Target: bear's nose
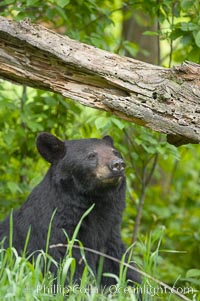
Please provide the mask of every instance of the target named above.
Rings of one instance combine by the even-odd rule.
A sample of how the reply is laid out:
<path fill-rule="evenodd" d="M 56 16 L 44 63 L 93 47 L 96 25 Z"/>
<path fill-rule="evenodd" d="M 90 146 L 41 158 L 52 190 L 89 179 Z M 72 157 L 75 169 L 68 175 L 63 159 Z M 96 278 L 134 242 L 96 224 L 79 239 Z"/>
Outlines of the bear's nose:
<path fill-rule="evenodd" d="M 112 171 L 122 171 L 124 170 L 126 165 L 125 164 L 123 160 L 119 158 L 114 160 L 110 163 L 110 167 Z"/>

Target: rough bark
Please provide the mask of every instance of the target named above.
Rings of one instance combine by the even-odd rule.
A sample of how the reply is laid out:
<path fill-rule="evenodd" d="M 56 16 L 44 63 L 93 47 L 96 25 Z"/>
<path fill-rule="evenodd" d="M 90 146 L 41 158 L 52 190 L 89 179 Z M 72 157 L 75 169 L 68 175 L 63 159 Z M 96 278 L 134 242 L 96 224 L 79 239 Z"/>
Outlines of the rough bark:
<path fill-rule="evenodd" d="M 108 111 L 122 118 L 150 128 L 156 131 L 168 134 L 168 140 L 175 145 L 180 145 L 186 143 L 200 143 L 200 66 L 186 61 L 180 66 L 169 69 L 156 66 L 132 59 L 116 55 L 79 42 L 60 35 L 36 24 L 30 24 L 28 20 L 17 23 L 0 16 L 0 77 L 7 80 L 37 88 L 50 90 L 77 101 L 87 106 Z"/>

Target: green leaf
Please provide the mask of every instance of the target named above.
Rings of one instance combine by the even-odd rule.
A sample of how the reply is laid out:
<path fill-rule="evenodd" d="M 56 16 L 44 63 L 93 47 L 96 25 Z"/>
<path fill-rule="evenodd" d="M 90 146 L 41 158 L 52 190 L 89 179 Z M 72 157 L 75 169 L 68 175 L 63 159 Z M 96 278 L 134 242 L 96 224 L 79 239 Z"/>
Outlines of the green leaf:
<path fill-rule="evenodd" d="M 200 277 L 200 269 L 191 269 L 187 271 L 186 276 L 187 278 L 194 277 Z"/>
<path fill-rule="evenodd" d="M 200 31 L 198 31 L 197 34 L 194 35 L 196 45 L 200 48 Z"/>
<path fill-rule="evenodd" d="M 184 31 L 193 31 L 198 29 L 198 25 L 191 22 L 182 22 L 181 25 L 181 29 Z"/>
<path fill-rule="evenodd" d="M 57 5 L 63 8 L 70 3 L 70 0 L 57 0 Z"/>
<path fill-rule="evenodd" d="M 114 118 L 112 119 L 112 123 L 116 126 L 121 130 L 125 127 L 125 124 L 123 123 L 124 122 L 118 119 Z"/>
<path fill-rule="evenodd" d="M 194 5 L 194 1 L 192 0 L 182 0 L 181 2 L 181 6 L 184 10 L 188 10 L 190 8 Z"/>
<path fill-rule="evenodd" d="M 45 99 L 44 97 L 44 102 L 48 105 L 52 106 L 56 106 L 58 103 L 58 102 L 55 98 L 51 97 L 46 97 Z"/>
<path fill-rule="evenodd" d="M 69 109 L 69 105 L 64 99 L 60 98 L 59 101 L 66 109 Z M 76 109 L 76 108 L 75 107 L 75 109 Z"/>
<path fill-rule="evenodd" d="M 11 4 L 15 2 L 15 0 L 4 0 L 6 1 L 2 1 L 0 4 L 0 8 L 2 6 L 5 6 Z"/>
<path fill-rule="evenodd" d="M 15 182 L 11 182 L 11 181 L 7 183 L 7 186 L 9 190 L 13 193 L 20 192 L 22 193 L 22 191 L 19 186 L 19 184 L 18 186 Z"/>
<path fill-rule="evenodd" d="M 36 4 L 37 2 L 38 4 L 39 0 L 27 0 L 27 6 L 35 6 Z"/>
<path fill-rule="evenodd" d="M 108 121 L 108 119 L 104 117 L 100 117 L 95 120 L 95 125 L 97 129 L 101 129 L 104 128 Z"/>
<path fill-rule="evenodd" d="M 12 130 L 8 130 L 8 132 L 4 134 L 4 140 L 9 147 L 10 144 L 11 146 L 13 142 L 15 137 L 15 132 Z"/>
<path fill-rule="evenodd" d="M 188 59 L 191 61 L 196 62 L 198 63 L 200 60 L 200 52 L 196 50 L 198 49 L 194 48 L 193 48 L 188 55 Z"/>
<path fill-rule="evenodd" d="M 144 142 L 139 138 L 135 138 L 134 140 L 137 145 L 140 145 Z"/>
<path fill-rule="evenodd" d="M 29 121 L 28 120 L 27 125 L 33 132 L 40 131 L 44 130 L 43 129 L 41 125 L 37 122 L 33 121 Z"/>

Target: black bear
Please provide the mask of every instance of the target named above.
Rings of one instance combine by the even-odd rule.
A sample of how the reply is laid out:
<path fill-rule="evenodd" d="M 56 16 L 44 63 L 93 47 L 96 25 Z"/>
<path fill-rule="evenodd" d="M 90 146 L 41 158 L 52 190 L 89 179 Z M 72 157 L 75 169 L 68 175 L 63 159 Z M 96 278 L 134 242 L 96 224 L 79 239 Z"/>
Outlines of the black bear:
<path fill-rule="evenodd" d="M 63 141 L 52 135 L 44 132 L 38 135 L 36 144 L 39 152 L 44 159 L 48 161 L 51 165 L 46 175 L 40 184 L 34 188 L 27 200 L 21 207 L 13 213 L 13 246 L 17 249 L 19 253 L 23 251 L 25 241 L 29 227 L 31 226 L 31 232 L 27 250 L 30 253 L 36 250 L 45 250 L 47 234 L 50 220 L 55 209 L 56 211 L 52 225 L 50 241 L 50 245 L 55 244 L 66 244 L 66 236 L 63 230 L 71 237 L 84 212 L 94 204 L 93 210 L 86 216 L 81 225 L 77 238 L 82 242 L 85 247 L 103 252 L 120 260 L 125 251 L 125 246 L 121 239 L 120 231 L 122 215 L 125 205 L 126 178 L 124 173 L 125 165 L 121 155 L 114 146 L 111 136 L 106 136 L 101 139 L 86 139 Z M 105 258 L 103 268 L 103 272 L 107 272 L 119 275 L 119 263 Z M 86 259 L 94 274 L 96 274 L 98 265 L 99 256 L 90 252 L 86 252 Z M 76 280 L 80 279 L 82 274 L 84 263 L 81 259 L 80 251 L 77 248 L 73 253 L 77 263 Z M 9 228 L 9 217 L 0 224 L 0 241 L 3 237 L 7 237 L 4 246 L 8 246 Z M 66 249 L 62 247 L 48 249 L 49 253 L 59 262 L 64 258 Z M 127 278 L 135 282 L 140 282 L 140 278 L 139 274 L 129 269 L 127 273 Z M 102 285 L 109 285 L 114 284 L 114 278 L 108 277 L 102 277 Z"/>

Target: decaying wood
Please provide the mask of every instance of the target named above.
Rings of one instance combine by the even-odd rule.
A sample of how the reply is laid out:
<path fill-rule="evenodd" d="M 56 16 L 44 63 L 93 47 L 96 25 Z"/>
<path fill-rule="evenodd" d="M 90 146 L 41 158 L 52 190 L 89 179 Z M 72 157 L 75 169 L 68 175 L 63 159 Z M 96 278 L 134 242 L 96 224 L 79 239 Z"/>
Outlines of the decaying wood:
<path fill-rule="evenodd" d="M 0 78 L 37 88 L 50 90 L 77 101 L 87 106 L 108 111 L 122 118 L 147 127 L 159 132 L 166 133 L 170 142 L 176 145 L 187 143 L 200 143 L 200 65 L 185 61 L 182 65 L 171 69 L 167 69 L 113 54 L 62 36 L 39 25 L 32 24 L 27 20 L 17 23 L 0 16 Z"/>

